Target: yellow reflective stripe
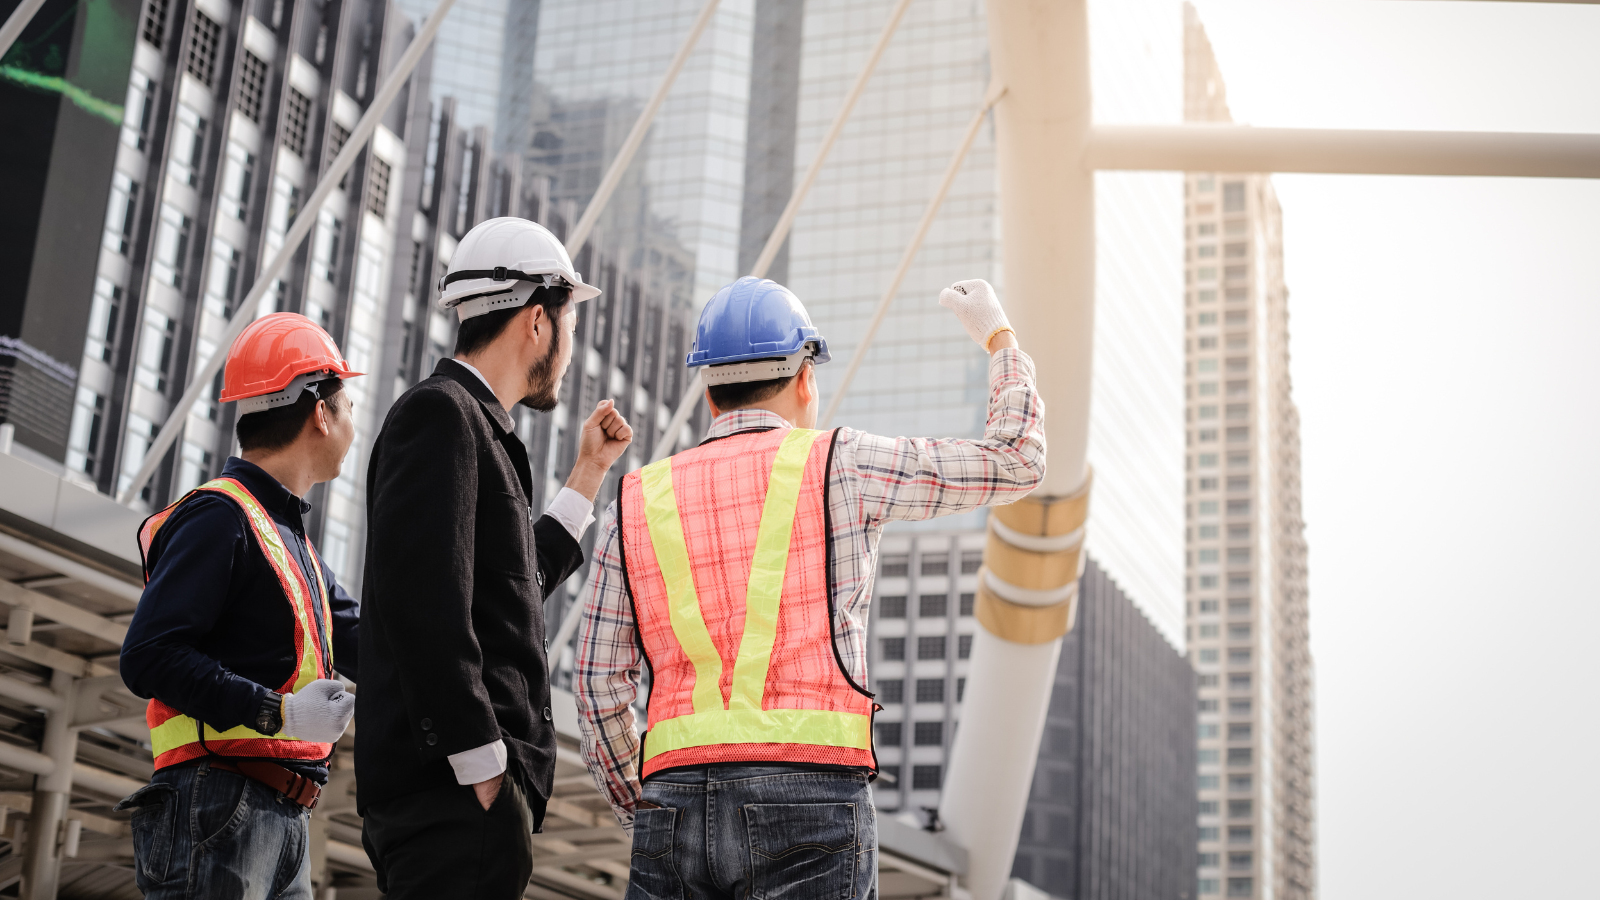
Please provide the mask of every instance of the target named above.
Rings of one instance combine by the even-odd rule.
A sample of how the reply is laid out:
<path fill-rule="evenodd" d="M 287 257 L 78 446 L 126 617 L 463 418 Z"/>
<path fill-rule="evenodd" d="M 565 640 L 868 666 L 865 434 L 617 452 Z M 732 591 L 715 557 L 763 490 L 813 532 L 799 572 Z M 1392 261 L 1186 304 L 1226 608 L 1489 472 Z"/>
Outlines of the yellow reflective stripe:
<path fill-rule="evenodd" d="M 725 709 L 721 692 L 722 660 L 708 632 L 699 604 L 671 477 L 672 457 L 645 466 L 641 471 L 645 518 L 656 560 L 661 571 L 667 592 L 669 619 L 675 638 L 694 667 L 693 708 L 696 714 Z"/>
<path fill-rule="evenodd" d="M 292 564 L 275 525 L 266 511 L 250 493 L 235 483 L 226 479 L 217 479 L 200 487 L 225 493 L 241 505 L 262 544 L 266 548 L 269 561 L 289 591 L 291 604 L 304 636 L 296 678 L 293 689 L 298 690 L 321 676 L 317 669 L 315 646 L 319 639 L 297 579 L 292 576 L 290 568 Z M 320 566 L 317 575 L 321 587 Z"/>
<path fill-rule="evenodd" d="M 773 743 L 840 747 L 864 750 L 870 748 L 870 715 L 824 710 L 802 709 L 731 709 L 696 713 L 652 724 L 645 741 L 645 759 L 649 760 L 662 753 L 694 747 L 728 744 Z"/>
<path fill-rule="evenodd" d="M 197 722 L 194 718 L 179 714 L 150 730 L 153 756 L 158 757 L 171 750 L 197 742 Z M 273 735 L 265 735 L 242 725 L 219 732 L 208 725 L 205 728 L 205 741 L 217 740 L 297 740 L 281 733 Z"/>
<path fill-rule="evenodd" d="M 755 544 L 745 602 L 745 622 L 733 675 L 729 709 L 761 710 L 777 628 L 780 604 L 800 490 L 806 464 L 814 442 L 823 433 L 794 428 L 784 436 L 773 463 Z"/>
<path fill-rule="evenodd" d="M 308 555 L 314 571 L 320 602 L 319 609 L 324 625 L 322 635 L 326 636 L 326 643 L 322 648 L 328 677 L 334 677 L 332 646 L 332 626 L 327 587 L 322 575 L 320 560 L 312 548 L 308 537 L 306 544 Z M 302 653 L 301 675 L 303 679 L 306 667 L 309 663 L 314 673 L 316 663 L 314 654 Z M 314 674 L 304 682 L 296 680 L 296 691 L 306 684 L 322 675 Z M 315 636 L 317 632 L 313 631 L 308 633 Z"/>

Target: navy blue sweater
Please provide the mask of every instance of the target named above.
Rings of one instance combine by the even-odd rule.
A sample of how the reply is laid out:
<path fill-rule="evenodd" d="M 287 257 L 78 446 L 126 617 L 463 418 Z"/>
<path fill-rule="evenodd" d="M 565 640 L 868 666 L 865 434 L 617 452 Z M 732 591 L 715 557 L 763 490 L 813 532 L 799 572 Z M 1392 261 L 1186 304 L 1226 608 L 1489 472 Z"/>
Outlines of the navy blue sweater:
<path fill-rule="evenodd" d="M 282 688 L 296 668 L 293 611 L 276 576 L 256 542 L 238 505 L 226 497 L 204 492 L 184 503 L 160 529 L 145 562 L 150 578 L 130 624 L 119 662 L 122 678 L 135 695 L 159 700 L 220 730 L 252 723 L 268 691 Z M 312 572 L 303 519 L 311 507 L 256 465 L 230 456 L 221 474 L 239 480 L 272 516 L 284 544 L 309 578 Z M 356 680 L 359 602 L 346 593 L 325 564 L 321 573 L 329 590 L 334 668 L 352 681 Z M 322 766 L 296 766 L 306 774 L 325 780 Z M 328 641 L 320 614 L 316 618 L 319 641 Z"/>

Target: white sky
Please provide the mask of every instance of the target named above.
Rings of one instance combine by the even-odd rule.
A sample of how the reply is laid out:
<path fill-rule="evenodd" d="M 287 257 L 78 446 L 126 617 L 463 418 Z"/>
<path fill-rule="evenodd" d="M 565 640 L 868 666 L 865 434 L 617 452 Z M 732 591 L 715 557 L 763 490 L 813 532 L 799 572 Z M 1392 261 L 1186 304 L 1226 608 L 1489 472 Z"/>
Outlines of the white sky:
<path fill-rule="evenodd" d="M 1600 614 L 1600 403 L 1600 182 L 1279 175 L 1276 181 L 1284 210 L 1295 390 L 1302 416 L 1317 702 L 1321 897 L 1329 900 L 1597 897 L 1592 856 L 1600 840 L 1600 656 L 1594 649 Z M 1600 6 L 1406 0 L 1359 2 L 1199 0 L 1237 120 L 1255 125 L 1600 132 Z"/>

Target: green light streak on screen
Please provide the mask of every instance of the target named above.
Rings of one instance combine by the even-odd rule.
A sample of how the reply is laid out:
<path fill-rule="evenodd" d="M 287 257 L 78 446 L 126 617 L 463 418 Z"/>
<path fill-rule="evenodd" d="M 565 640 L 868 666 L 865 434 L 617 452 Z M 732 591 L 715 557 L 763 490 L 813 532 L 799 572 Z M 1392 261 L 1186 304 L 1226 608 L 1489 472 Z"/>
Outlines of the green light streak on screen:
<path fill-rule="evenodd" d="M 112 103 L 94 96 L 87 91 L 58 76 L 46 75 L 16 66 L 0 66 L 0 76 L 27 87 L 43 91 L 61 94 L 81 109 L 91 114 L 102 118 L 116 126 L 120 126 L 123 121 L 124 109 L 122 105 Z"/>

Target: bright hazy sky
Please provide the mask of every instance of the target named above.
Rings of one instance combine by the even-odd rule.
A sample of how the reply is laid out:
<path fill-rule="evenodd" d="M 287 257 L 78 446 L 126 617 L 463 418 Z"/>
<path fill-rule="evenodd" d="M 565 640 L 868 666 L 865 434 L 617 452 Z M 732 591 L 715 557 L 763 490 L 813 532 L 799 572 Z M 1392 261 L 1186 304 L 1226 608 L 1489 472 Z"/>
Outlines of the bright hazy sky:
<path fill-rule="evenodd" d="M 1594 858 L 1600 843 L 1600 589 L 1600 280 L 1600 181 L 1278 175 L 1290 292 L 1292 369 L 1302 421 L 1316 680 L 1320 878 L 1323 900 L 1384 900 L 1595 897 Z M 1237 120 L 1257 125 L 1600 133 L 1600 6 L 1415 0 L 1367 2 L 1199 0 Z"/>

